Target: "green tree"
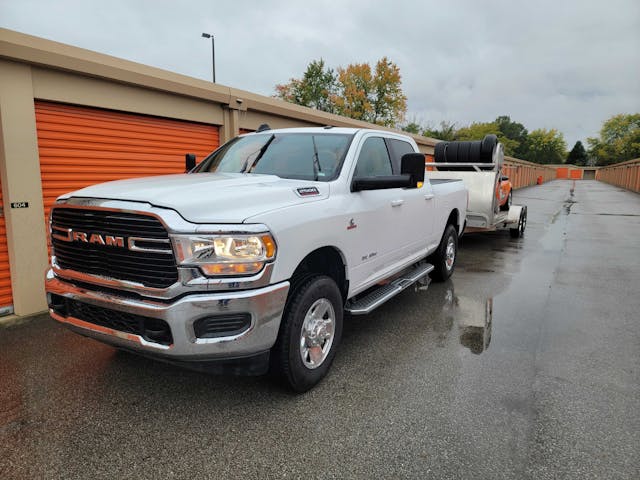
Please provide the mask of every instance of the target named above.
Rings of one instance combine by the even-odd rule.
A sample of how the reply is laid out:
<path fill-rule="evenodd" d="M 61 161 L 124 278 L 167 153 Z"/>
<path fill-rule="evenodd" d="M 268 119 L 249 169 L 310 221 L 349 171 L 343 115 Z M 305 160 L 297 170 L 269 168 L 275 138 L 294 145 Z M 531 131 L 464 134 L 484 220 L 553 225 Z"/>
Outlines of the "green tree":
<path fill-rule="evenodd" d="M 526 155 L 524 159 L 533 162 L 543 164 L 557 164 L 564 163 L 566 156 L 566 143 L 562 134 L 555 129 L 538 129 L 529 133 L 528 138 L 528 147 Z"/>
<path fill-rule="evenodd" d="M 430 138 L 437 139 L 445 141 L 451 141 L 456 140 L 456 135 L 457 131 L 455 122 L 441 121 L 439 129 L 431 127 L 428 127 L 423 130 L 422 135 Z"/>
<path fill-rule="evenodd" d="M 495 123 L 504 137 L 518 143 L 511 143 L 510 148 L 507 154 L 520 158 L 525 155 L 527 150 L 528 132 L 526 128 L 520 123 L 512 121 L 509 116 L 504 115 L 496 118 Z"/>
<path fill-rule="evenodd" d="M 335 98 L 337 91 L 337 75 L 332 69 L 325 67 L 325 63 L 323 59 L 312 61 L 307 67 L 302 79 L 290 79 L 289 83 L 276 85 L 276 92 L 275 96 L 289 102 L 327 112 L 331 113 L 335 113 Z"/>
<path fill-rule="evenodd" d="M 573 148 L 569 153 L 567 157 L 567 163 L 579 166 L 586 166 L 588 162 L 588 158 L 587 153 L 581 141 L 577 141 Z"/>
<path fill-rule="evenodd" d="M 459 129 L 456 133 L 456 140 L 470 141 L 483 139 L 486 135 L 495 134 L 504 147 L 506 155 L 513 155 L 515 150 L 520 145 L 517 141 L 507 138 L 501 130 L 496 122 L 475 122 L 470 125 Z"/>
<path fill-rule="evenodd" d="M 421 133 L 422 129 L 421 125 L 414 121 L 412 121 L 401 127 L 401 130 L 406 132 L 409 133 L 418 135 Z"/>
<path fill-rule="evenodd" d="M 640 114 L 618 114 L 605 121 L 600 131 L 600 136 L 597 138 L 588 138 L 587 141 L 589 145 L 589 154 L 595 158 L 597 165 L 606 165 L 625 161 L 640 157 Z"/>

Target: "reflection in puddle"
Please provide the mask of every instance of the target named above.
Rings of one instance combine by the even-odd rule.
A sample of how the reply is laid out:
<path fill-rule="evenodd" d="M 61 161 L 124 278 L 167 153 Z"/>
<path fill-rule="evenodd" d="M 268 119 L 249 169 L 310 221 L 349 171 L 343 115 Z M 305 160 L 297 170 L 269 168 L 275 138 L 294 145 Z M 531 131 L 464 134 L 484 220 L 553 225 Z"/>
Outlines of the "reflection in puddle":
<path fill-rule="evenodd" d="M 461 344 L 470 350 L 473 354 L 479 354 L 487 350 L 491 340 L 493 305 L 493 298 L 486 299 L 483 306 L 480 300 L 461 297 L 457 300 L 461 306 L 461 314 L 458 318 L 458 323 L 460 334 L 459 338 Z"/>
<path fill-rule="evenodd" d="M 456 322 L 458 329 L 458 337 L 460 344 L 468 349 L 471 353 L 479 355 L 488 349 L 491 341 L 493 310 L 493 298 L 478 298 L 456 295 L 452 283 L 448 282 L 441 291 L 437 286 L 430 289 L 430 303 L 433 309 L 439 313 L 434 320 L 433 329 L 437 336 L 437 347 L 445 347 L 446 341 Z M 424 290 L 427 286 L 420 286 L 415 290 Z"/>

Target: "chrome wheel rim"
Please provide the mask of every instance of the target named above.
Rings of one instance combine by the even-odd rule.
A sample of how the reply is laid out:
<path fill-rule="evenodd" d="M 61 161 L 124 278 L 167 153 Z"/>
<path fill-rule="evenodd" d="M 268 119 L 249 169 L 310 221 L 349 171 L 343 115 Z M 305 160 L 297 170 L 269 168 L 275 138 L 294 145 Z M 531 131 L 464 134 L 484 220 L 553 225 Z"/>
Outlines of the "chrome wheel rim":
<path fill-rule="evenodd" d="M 335 334 L 335 311 L 331 302 L 327 298 L 322 298 L 315 301 L 308 310 L 305 316 L 302 326 L 300 340 L 300 355 L 304 366 L 310 369 L 318 368 L 326 359 L 331 349 Z"/>
<path fill-rule="evenodd" d="M 452 270 L 455 260 L 455 243 L 453 237 L 449 237 L 447 241 L 445 256 L 445 264 L 447 271 Z"/>

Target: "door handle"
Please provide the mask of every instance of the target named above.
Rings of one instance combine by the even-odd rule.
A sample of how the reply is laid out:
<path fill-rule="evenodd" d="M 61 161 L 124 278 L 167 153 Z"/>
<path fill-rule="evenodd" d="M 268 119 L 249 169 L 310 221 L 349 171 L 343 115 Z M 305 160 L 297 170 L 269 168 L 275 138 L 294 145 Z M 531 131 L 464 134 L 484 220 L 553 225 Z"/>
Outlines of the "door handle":
<path fill-rule="evenodd" d="M 391 206 L 393 207 L 397 207 L 402 205 L 404 202 L 404 200 L 400 199 L 398 200 L 394 200 L 391 202 Z"/>
<path fill-rule="evenodd" d="M 425 200 L 430 200 L 434 198 L 434 194 L 425 194 L 424 196 Z"/>

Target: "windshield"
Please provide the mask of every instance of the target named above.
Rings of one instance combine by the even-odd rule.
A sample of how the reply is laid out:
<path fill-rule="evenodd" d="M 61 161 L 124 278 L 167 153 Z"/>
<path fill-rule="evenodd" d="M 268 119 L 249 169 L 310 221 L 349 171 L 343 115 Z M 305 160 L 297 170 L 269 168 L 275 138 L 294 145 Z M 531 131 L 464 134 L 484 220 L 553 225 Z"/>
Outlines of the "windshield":
<path fill-rule="evenodd" d="M 325 133 L 266 133 L 235 138 L 218 149 L 202 162 L 193 172 L 212 172 L 270 174 L 285 178 L 324 181 L 330 181 L 338 176 L 345 156 L 354 135 Z"/>

